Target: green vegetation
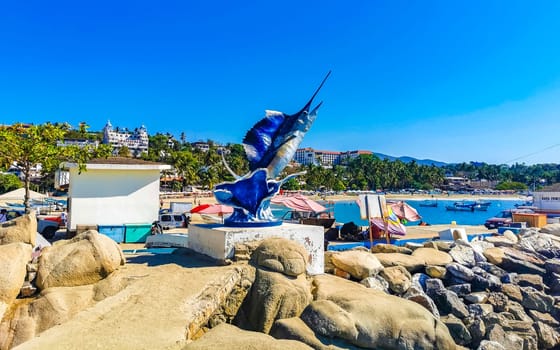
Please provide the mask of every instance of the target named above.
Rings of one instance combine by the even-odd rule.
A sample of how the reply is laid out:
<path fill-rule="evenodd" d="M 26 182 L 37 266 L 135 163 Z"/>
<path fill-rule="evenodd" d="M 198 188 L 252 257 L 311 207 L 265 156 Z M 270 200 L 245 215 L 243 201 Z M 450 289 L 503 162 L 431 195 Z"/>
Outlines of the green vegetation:
<path fill-rule="evenodd" d="M 513 181 L 504 181 L 495 186 L 497 190 L 526 190 L 528 187 L 524 184 L 519 182 Z"/>
<path fill-rule="evenodd" d="M 20 180 L 16 175 L 12 174 L 0 174 L 0 194 L 3 193 L 11 191 L 22 187 L 23 186 L 21 181 Z"/>
<path fill-rule="evenodd" d="M 22 172 L 24 185 L 26 193 L 24 203 L 26 210 L 29 210 L 29 192 L 32 176 L 32 170 L 40 164 L 42 173 L 48 173 L 53 171 L 64 161 L 72 161 L 77 163 L 82 171 L 85 167 L 85 163 L 90 159 L 96 157 L 107 157 L 111 151 L 109 146 L 102 145 L 96 148 L 89 146 L 82 147 L 74 146 L 58 147 L 57 142 L 62 141 L 70 129 L 69 124 L 55 124 L 47 123 L 40 125 L 26 125 L 17 123 L 10 126 L 0 126 L 0 166 L 6 168 L 16 164 L 18 169 Z M 82 123 L 79 133 L 85 135 L 88 126 Z"/>

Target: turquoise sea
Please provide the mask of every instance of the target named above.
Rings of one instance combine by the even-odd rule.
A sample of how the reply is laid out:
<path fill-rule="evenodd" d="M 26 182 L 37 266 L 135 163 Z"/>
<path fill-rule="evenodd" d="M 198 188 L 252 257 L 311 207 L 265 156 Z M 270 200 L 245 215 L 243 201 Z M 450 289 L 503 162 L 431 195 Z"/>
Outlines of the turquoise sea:
<path fill-rule="evenodd" d="M 450 224 L 453 220 L 459 225 L 483 225 L 487 218 L 494 216 L 503 210 L 515 208 L 515 204 L 523 204 L 522 200 L 486 200 L 491 203 L 487 211 L 462 212 L 452 211 L 446 211 L 446 205 L 451 205 L 458 200 L 438 200 L 438 207 L 421 207 L 419 204 L 426 201 L 412 200 L 404 201 L 416 209 L 424 222 L 431 224 Z M 359 226 L 366 226 L 368 221 L 360 219 L 359 207 L 355 201 L 342 201 L 334 203 L 334 214 L 337 222 L 344 223 L 352 221 Z M 287 210 L 286 209 L 272 208 L 277 217 L 281 217 Z M 411 222 L 406 225 L 415 225 L 419 222 Z"/>

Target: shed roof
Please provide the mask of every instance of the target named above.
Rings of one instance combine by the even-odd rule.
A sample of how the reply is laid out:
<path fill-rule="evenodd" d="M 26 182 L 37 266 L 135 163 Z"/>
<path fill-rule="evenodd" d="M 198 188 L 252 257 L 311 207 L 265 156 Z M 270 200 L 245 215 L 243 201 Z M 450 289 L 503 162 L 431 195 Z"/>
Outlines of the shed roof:
<path fill-rule="evenodd" d="M 134 158 L 116 157 L 111 157 L 107 158 L 98 158 L 89 160 L 86 165 L 86 169 L 100 169 L 123 170 L 168 170 L 172 168 L 171 165 Z M 63 167 L 70 168 L 74 168 L 78 167 L 77 163 L 69 162 L 65 162 Z"/>

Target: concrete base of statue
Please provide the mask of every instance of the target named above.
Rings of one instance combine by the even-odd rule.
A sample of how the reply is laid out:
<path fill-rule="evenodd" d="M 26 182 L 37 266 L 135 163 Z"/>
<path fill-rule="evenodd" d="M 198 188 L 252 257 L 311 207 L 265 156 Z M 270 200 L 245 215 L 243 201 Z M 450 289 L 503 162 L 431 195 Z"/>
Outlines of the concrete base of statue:
<path fill-rule="evenodd" d="M 213 224 L 209 225 L 199 224 L 189 226 L 189 248 L 199 253 L 204 254 L 218 260 L 233 259 L 235 244 L 258 240 L 262 240 L 272 237 L 279 237 L 289 239 L 299 243 L 309 252 L 309 260 L 307 268 L 307 272 L 312 275 L 324 274 L 324 230 L 322 226 L 316 226 L 284 223 L 280 226 L 266 227 L 226 227 L 222 225 Z"/>

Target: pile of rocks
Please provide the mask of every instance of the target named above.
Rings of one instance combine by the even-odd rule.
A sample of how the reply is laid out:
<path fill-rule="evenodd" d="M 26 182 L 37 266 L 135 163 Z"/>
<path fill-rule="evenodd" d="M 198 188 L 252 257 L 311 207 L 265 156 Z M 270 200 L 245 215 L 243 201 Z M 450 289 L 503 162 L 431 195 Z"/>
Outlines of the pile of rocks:
<path fill-rule="evenodd" d="M 280 238 L 272 238 L 263 241 L 251 255 L 251 264 L 257 269 L 250 289 L 233 321 L 240 329 L 231 332 L 231 326 L 216 325 L 196 341 L 188 345 L 185 349 L 199 349 L 218 348 L 224 345 L 224 333 L 237 334 L 227 338 L 227 349 L 259 348 L 254 346 L 256 338 L 262 340 L 262 348 L 341 349 L 365 348 L 372 349 L 455 349 L 456 345 L 446 326 L 420 304 L 344 279 L 328 274 L 308 277 L 305 272 L 308 254 L 303 247 L 292 241 Z M 386 270 L 373 255 L 365 251 L 347 251 L 336 256 L 342 264 L 358 278 L 368 278 L 378 276 Z M 299 341 L 298 345 L 286 345 L 285 340 Z M 362 263 L 354 264 L 352 259 Z M 264 338 L 263 333 L 272 336 Z"/>
<path fill-rule="evenodd" d="M 94 231 L 84 232 L 70 240 L 60 241 L 49 247 L 41 248 L 35 246 L 37 236 L 35 215 L 30 213 L 3 224 L 0 228 L 0 350 L 9 349 L 30 339 L 45 330 L 70 318 L 77 313 L 102 298 L 94 283 L 99 282 L 126 262 L 118 245 L 109 238 Z"/>
<path fill-rule="evenodd" d="M 549 226 L 542 233 L 535 229 L 526 229 L 515 235 L 508 231 L 503 235 L 470 242 L 459 240 L 455 242 L 431 241 L 421 246 L 412 244 L 405 247 L 379 245 L 374 247 L 374 254 L 363 251 L 327 252 L 327 272 L 357 281 L 368 287 L 418 303 L 447 326 L 455 342 L 462 346 L 473 349 L 550 349 L 560 347 L 560 258 L 560 240 Z"/>

